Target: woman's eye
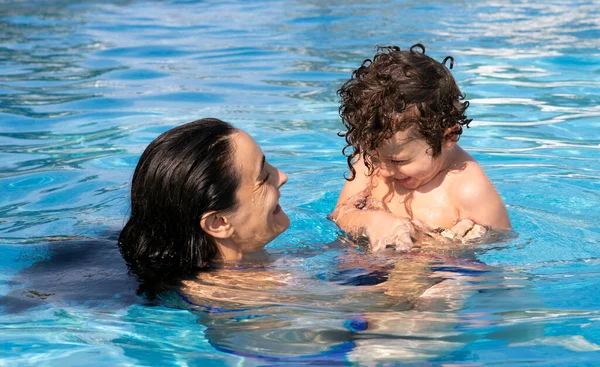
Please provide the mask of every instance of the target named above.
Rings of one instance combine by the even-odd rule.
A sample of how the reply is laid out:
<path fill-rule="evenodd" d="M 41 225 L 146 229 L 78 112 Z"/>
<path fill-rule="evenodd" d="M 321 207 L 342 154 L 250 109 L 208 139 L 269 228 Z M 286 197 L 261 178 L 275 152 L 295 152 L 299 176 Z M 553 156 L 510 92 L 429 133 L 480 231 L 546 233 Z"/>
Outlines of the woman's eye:
<path fill-rule="evenodd" d="M 269 178 L 270 178 L 270 174 L 267 172 L 264 179 L 262 181 L 263 184 L 267 182 L 268 182 Z"/>
<path fill-rule="evenodd" d="M 398 165 L 403 164 L 404 164 L 408 161 L 404 160 L 390 160 L 391 163 L 394 164 Z"/>

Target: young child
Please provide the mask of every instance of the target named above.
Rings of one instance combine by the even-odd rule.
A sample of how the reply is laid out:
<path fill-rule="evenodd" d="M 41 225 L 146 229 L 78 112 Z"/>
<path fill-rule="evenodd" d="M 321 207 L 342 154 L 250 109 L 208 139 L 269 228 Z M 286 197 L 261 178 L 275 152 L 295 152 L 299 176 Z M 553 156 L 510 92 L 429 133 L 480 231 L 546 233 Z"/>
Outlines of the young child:
<path fill-rule="evenodd" d="M 341 98 L 340 115 L 347 130 L 344 135 L 347 143 L 343 153 L 347 156 L 350 172 L 331 217 L 344 232 L 354 236 L 366 236 L 373 250 L 388 247 L 403 249 L 412 244 L 415 227 L 436 228 L 446 236 L 460 238 L 481 234 L 484 229 L 503 230 L 511 228 L 506 209 L 497 191 L 478 163 L 456 143 L 464 129 L 470 122 L 465 113 L 468 106 L 451 73 L 444 63 L 449 60 L 452 69 L 454 58 L 448 57 L 441 63 L 427 56 L 423 45 L 417 43 L 408 50 L 401 50 L 397 46 L 379 47 L 373 60 L 365 60 L 338 92 Z"/>

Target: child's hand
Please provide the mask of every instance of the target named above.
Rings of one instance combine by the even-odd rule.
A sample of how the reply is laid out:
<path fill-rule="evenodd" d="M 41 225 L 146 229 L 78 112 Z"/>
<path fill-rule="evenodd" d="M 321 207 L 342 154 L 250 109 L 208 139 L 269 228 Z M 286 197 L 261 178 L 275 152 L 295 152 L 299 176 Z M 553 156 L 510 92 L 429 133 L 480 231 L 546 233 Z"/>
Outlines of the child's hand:
<path fill-rule="evenodd" d="M 406 218 L 399 217 L 383 211 L 378 211 L 372 213 L 370 224 L 366 229 L 366 234 L 368 238 L 371 250 L 375 252 L 391 248 L 397 251 L 405 251 L 410 249 L 413 244 L 414 228 L 410 220 Z"/>
<path fill-rule="evenodd" d="M 468 219 L 463 219 L 449 230 L 454 234 L 455 238 L 462 240 L 464 242 L 477 239 L 483 236 L 487 232 L 487 228 L 483 226 L 479 225 Z"/>
<path fill-rule="evenodd" d="M 433 228 L 421 222 L 414 220 L 412 222 L 415 228 L 424 233 L 426 233 L 433 237 L 441 237 L 440 240 L 448 240 L 460 242 L 467 242 L 481 238 L 487 233 L 488 229 L 484 226 L 479 225 L 468 219 L 461 220 L 450 229 L 438 228 Z"/>

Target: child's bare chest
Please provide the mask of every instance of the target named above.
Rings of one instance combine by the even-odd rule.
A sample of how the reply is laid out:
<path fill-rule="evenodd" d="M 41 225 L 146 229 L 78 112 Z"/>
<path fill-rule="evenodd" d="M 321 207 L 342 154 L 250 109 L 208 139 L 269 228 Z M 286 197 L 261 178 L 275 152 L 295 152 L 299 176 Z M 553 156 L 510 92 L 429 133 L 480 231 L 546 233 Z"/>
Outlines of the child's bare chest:
<path fill-rule="evenodd" d="M 385 184 L 380 184 L 373 187 L 370 197 L 375 203 L 380 202 L 384 208 L 393 214 L 399 216 L 418 220 L 430 226 L 435 227 L 451 228 L 458 222 L 459 216 L 458 210 L 445 190 L 439 187 L 431 188 L 422 188 L 418 190 L 413 190 L 401 192 L 395 191 Z"/>

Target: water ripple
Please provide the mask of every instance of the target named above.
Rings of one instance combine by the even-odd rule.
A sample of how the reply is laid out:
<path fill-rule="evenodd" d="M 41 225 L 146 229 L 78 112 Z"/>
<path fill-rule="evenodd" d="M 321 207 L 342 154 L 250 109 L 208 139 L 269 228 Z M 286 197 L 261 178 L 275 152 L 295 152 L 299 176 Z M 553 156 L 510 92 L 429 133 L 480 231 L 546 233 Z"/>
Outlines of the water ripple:
<path fill-rule="evenodd" d="M 473 255 L 491 268 L 476 276 L 467 266 L 457 266 L 438 277 L 457 280 L 447 294 L 470 294 L 460 313 L 418 313 L 380 308 L 368 330 L 358 331 L 364 308 L 357 288 L 334 288 L 330 282 L 301 292 L 319 295 L 313 304 L 294 308 L 250 309 L 229 314 L 197 315 L 182 310 L 133 306 L 115 313 L 66 303 L 18 316 L 0 315 L 0 321 L 9 331 L 0 344 L 10 362 L 75 363 L 85 358 L 92 364 L 201 364 L 210 359 L 218 364 L 257 363 L 347 365 L 349 359 L 383 364 L 437 358 L 435 363 L 526 364 L 527 359 L 568 356 L 570 363 L 591 364 L 598 344 L 597 283 L 600 203 L 600 8 L 594 0 L 421 2 L 412 0 L 368 4 L 363 1 L 183 1 L 33 1 L 0 2 L 0 258 L 2 295 L 14 286 L 27 286 L 25 280 L 12 280 L 15 271 L 47 255 L 26 253 L 24 249 L 68 239 L 89 240 L 108 228 L 119 229 L 126 215 L 130 177 L 141 152 L 159 133 L 182 123 L 210 115 L 230 121 L 254 135 L 271 161 L 290 175 L 281 199 L 293 220 L 291 229 L 267 247 L 274 254 L 294 254 L 298 263 L 288 260 L 288 268 L 302 269 L 307 284 L 317 284 L 316 276 L 331 270 L 339 249 L 328 243 L 337 239 L 336 227 L 325 218 L 336 201 L 346 167 L 341 148 L 337 88 L 364 59 L 372 56 L 376 45 L 425 43 L 429 55 L 441 61 L 447 54 L 455 57 L 454 75 L 471 103 L 468 116 L 474 120 L 459 142 L 482 163 L 506 203 L 518 237 Z M 264 361 L 247 357 L 259 353 L 288 356 Z M 288 324 L 282 327 L 265 327 L 272 318 Z M 243 345 L 228 338 L 228 330 L 247 342 Z M 30 296 L 46 294 L 36 288 Z M 387 299 L 398 308 L 402 301 Z M 311 350 L 324 354 L 303 356 Z M 81 287 L 83 295 L 95 290 Z"/>

